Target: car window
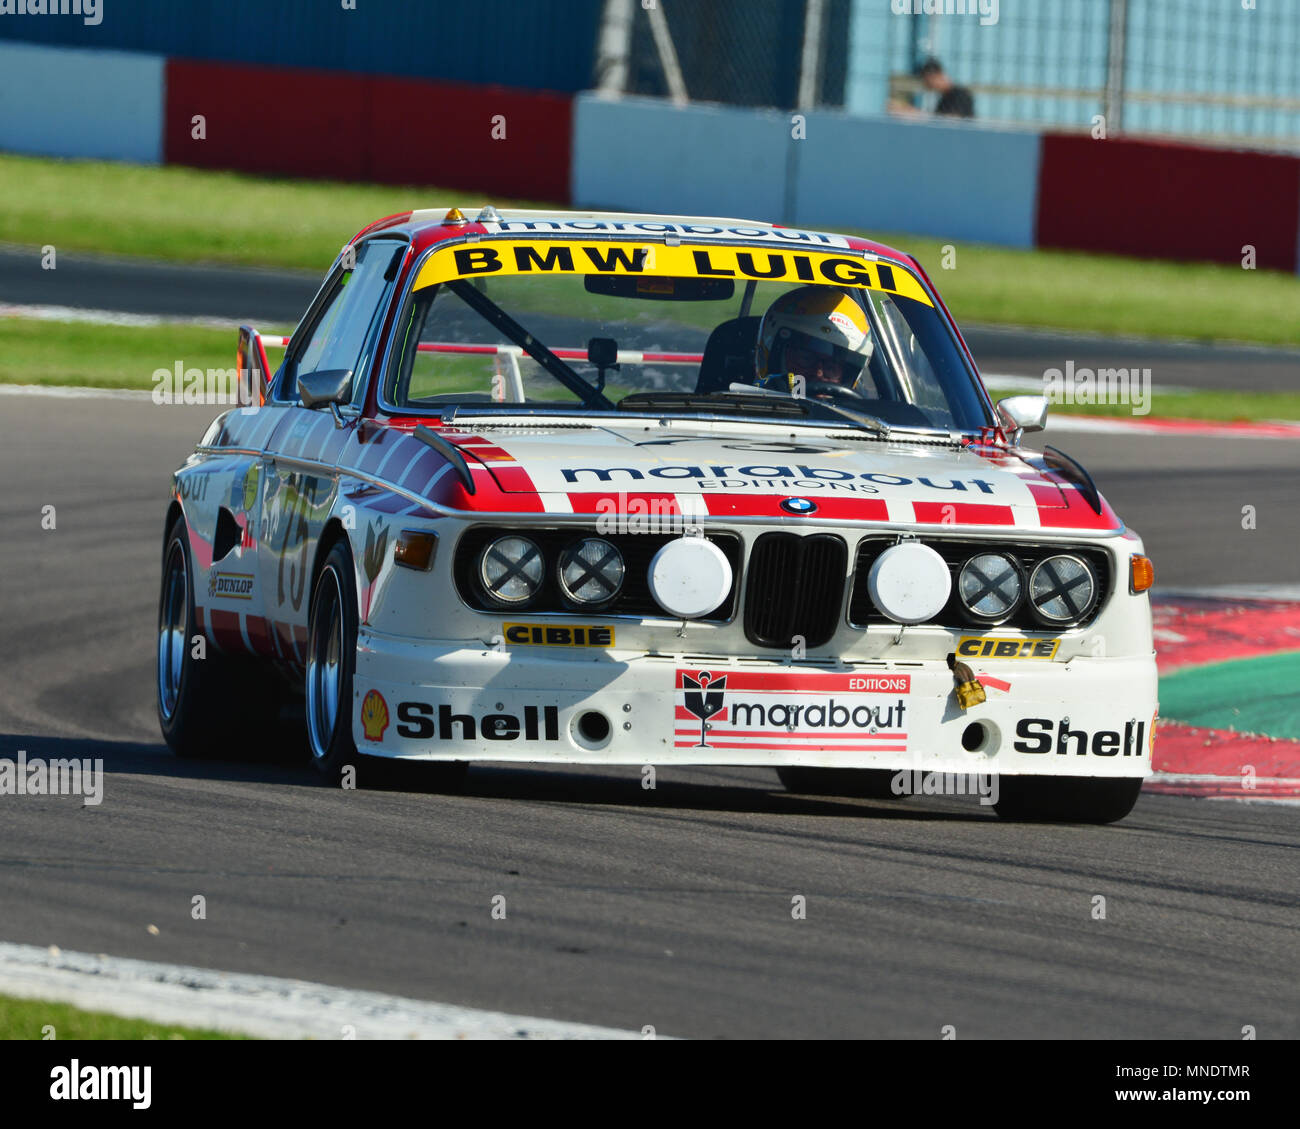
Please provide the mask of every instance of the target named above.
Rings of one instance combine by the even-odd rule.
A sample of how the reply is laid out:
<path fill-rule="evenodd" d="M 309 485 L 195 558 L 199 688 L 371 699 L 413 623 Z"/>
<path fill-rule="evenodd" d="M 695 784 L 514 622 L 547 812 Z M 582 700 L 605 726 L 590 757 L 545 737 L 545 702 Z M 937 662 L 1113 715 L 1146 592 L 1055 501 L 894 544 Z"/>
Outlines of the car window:
<path fill-rule="evenodd" d="M 372 240 L 357 247 L 354 267 L 343 274 L 305 343 L 286 375 L 285 389 L 290 399 L 296 399 L 296 381 L 299 375 L 322 370 L 348 369 L 354 372 L 353 386 L 354 396 L 360 392 L 364 375 L 374 348 L 374 338 L 385 304 L 383 300 L 395 272 L 391 268 L 406 246 L 389 240 Z"/>
<path fill-rule="evenodd" d="M 570 408 L 635 413 L 662 411 L 849 418 L 856 413 L 892 427 L 975 430 L 987 420 L 976 382 L 956 339 L 918 281 L 900 265 L 863 266 L 843 255 L 822 266 L 846 286 L 816 281 L 812 260 L 771 251 L 764 260 L 739 251 L 735 270 L 785 271 L 791 276 L 780 282 L 736 279 L 719 265 L 724 250 L 695 250 L 680 266 L 706 265 L 707 275 L 611 269 L 614 253 L 603 246 L 561 243 L 505 246 L 513 261 L 484 240 L 484 246 L 434 251 L 417 271 L 417 281 L 399 316 L 382 399 L 400 410 L 441 411 L 445 405 L 532 405 L 539 410 Z M 599 367 L 591 358 L 592 343 L 618 363 Z M 481 262 L 505 263 L 511 270 L 488 272 L 476 269 Z M 761 324 L 772 313 L 771 341 L 762 340 Z M 807 402 L 782 406 L 772 396 Z"/>

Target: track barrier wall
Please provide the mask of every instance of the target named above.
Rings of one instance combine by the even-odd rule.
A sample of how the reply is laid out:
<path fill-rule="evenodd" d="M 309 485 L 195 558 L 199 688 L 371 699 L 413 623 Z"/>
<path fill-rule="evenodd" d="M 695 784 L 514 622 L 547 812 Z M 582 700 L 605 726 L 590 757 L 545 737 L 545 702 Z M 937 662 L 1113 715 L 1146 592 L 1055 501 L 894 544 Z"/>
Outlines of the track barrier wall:
<path fill-rule="evenodd" d="M 478 198 L 500 196 L 605 208 L 774 220 L 806 227 L 841 227 L 1024 248 L 1044 247 L 1241 265 L 1250 247 L 1260 268 L 1296 271 L 1300 265 L 1300 156 L 1221 149 L 1129 137 L 1099 140 L 1083 135 L 817 111 L 800 114 L 699 104 L 681 107 L 656 99 L 602 97 L 329 70 L 171 58 L 151 54 L 2 41 L 0 49 L 0 148 L 21 153 L 185 165 L 257 173 L 444 187 Z"/>

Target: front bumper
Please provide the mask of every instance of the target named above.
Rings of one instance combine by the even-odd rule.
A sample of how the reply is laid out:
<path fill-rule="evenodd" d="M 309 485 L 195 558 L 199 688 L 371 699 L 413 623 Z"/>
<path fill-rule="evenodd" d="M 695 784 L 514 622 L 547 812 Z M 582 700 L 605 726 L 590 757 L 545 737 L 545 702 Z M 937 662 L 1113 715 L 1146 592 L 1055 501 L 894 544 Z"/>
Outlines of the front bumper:
<path fill-rule="evenodd" d="M 356 746 L 364 754 L 409 759 L 653 765 L 800 765 L 975 774 L 1143 777 L 1150 774 L 1158 694 L 1154 654 L 1139 658 L 1075 658 L 1068 661 L 978 661 L 971 664 L 977 675 L 987 675 L 987 701 L 963 711 L 957 703 L 953 676 L 944 662 L 877 662 L 839 665 L 603 652 L 598 658 L 581 660 L 397 639 L 366 632 L 357 650 L 352 714 Z"/>

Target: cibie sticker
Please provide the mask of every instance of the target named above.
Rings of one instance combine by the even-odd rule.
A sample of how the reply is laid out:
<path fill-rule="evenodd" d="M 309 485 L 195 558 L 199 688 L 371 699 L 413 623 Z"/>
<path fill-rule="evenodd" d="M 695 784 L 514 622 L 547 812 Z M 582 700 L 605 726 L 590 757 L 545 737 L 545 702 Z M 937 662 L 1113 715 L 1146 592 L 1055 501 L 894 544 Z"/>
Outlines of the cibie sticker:
<path fill-rule="evenodd" d="M 503 630 L 504 639 L 508 644 L 523 645 L 583 647 L 613 647 L 615 638 L 613 627 L 554 625 L 519 623 L 505 623 Z"/>
<path fill-rule="evenodd" d="M 780 751 L 832 751 L 852 755 L 867 752 L 906 752 L 910 675 L 735 671 L 725 669 L 680 669 L 676 670 L 674 744 L 677 749 Z"/>
<path fill-rule="evenodd" d="M 1005 659 L 1030 659 L 1049 660 L 1055 657 L 1059 644 L 1059 640 L 1014 639 L 976 636 L 962 636 L 955 651 L 960 658 Z"/>

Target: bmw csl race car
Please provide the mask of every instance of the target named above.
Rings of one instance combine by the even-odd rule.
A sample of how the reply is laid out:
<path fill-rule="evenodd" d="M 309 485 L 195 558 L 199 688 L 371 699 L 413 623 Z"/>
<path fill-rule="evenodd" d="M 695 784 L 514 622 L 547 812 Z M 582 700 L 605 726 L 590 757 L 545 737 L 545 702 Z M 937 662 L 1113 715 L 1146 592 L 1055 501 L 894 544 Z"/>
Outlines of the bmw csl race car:
<path fill-rule="evenodd" d="M 499 212 L 489 205 L 470 220 L 460 209 L 413 212 L 374 222 L 344 248 L 291 338 L 270 340 L 240 329 L 241 404 L 217 418 L 175 476 L 165 523 L 158 645 L 158 710 L 165 739 L 179 755 L 203 757 L 269 738 L 297 700 L 314 765 L 344 784 L 389 759 L 426 762 L 433 778 L 451 785 L 473 760 L 567 764 L 772 766 L 793 791 L 892 798 L 916 779 L 992 777 L 1003 817 L 1111 822 L 1128 814 L 1150 769 L 1157 700 L 1147 558 L 1080 465 L 1051 447 L 1035 454 L 1019 441 L 1045 424 L 1045 400 L 1018 396 L 993 406 L 950 314 L 914 258 L 863 239 L 734 220 L 589 213 Z M 286 350 L 273 371 L 266 348 Z"/>

